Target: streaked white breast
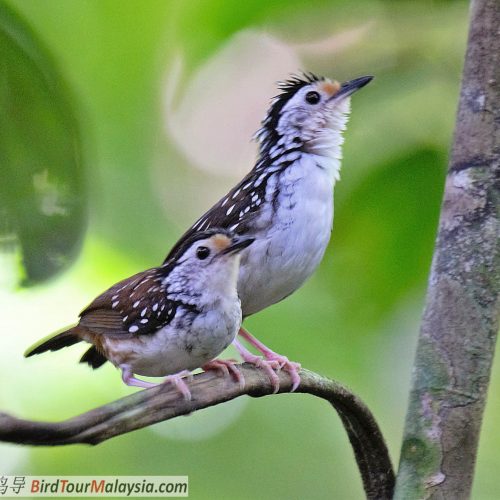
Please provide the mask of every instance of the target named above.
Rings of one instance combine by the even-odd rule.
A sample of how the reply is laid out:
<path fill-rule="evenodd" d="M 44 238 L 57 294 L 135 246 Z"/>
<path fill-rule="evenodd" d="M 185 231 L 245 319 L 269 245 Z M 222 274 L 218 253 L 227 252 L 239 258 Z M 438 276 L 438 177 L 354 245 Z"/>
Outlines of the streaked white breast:
<path fill-rule="evenodd" d="M 333 186 L 338 174 L 339 160 L 311 154 L 304 154 L 299 160 L 286 169 L 279 180 L 280 188 L 277 211 L 271 224 L 242 255 L 238 284 L 238 291 L 242 304 L 243 315 L 247 316 L 281 300 L 295 291 L 309 278 L 321 261 L 329 241 L 333 219 Z M 269 179 L 267 190 L 267 200 L 270 201 L 276 189 L 277 176 L 273 176 Z M 263 219 L 271 217 L 270 208 L 267 213 L 262 214 Z"/>

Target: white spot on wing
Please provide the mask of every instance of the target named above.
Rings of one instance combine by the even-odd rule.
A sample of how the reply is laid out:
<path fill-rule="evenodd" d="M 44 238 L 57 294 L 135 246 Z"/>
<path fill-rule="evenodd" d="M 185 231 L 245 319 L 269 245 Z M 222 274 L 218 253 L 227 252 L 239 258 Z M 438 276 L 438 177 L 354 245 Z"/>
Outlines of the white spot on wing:
<path fill-rule="evenodd" d="M 132 325 L 128 330 L 130 333 L 134 333 L 138 331 L 139 329 L 140 328 L 136 325 Z"/>
<path fill-rule="evenodd" d="M 266 175 L 266 173 L 262 173 L 257 179 L 254 185 L 255 187 L 259 187 L 260 185 L 263 181 Z"/>

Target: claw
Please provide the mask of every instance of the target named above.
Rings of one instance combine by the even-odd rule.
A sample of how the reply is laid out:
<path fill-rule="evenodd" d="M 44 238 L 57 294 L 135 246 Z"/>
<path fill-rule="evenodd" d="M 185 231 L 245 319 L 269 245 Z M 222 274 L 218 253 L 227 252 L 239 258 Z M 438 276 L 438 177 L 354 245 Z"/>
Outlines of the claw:
<path fill-rule="evenodd" d="M 277 393 L 279 389 L 279 378 L 275 371 L 275 370 L 279 370 L 279 363 L 275 361 L 268 361 L 259 356 L 253 354 L 249 351 L 241 344 L 236 340 L 234 340 L 233 343 L 244 361 L 254 365 L 264 370 L 268 376 L 271 382 L 273 389 L 273 393 Z"/>
<path fill-rule="evenodd" d="M 292 362 L 285 356 L 274 353 L 265 357 L 270 362 L 274 362 L 278 363 L 279 367 L 278 371 L 281 370 L 288 372 L 290 376 L 292 381 L 292 385 L 291 392 L 293 392 L 297 389 L 300 384 L 300 377 L 299 373 L 301 369 L 301 364 L 296 362 Z"/>
<path fill-rule="evenodd" d="M 193 377 L 192 373 L 186 369 L 181 372 L 171 375 L 165 377 L 162 383 L 171 383 L 183 396 L 186 401 L 190 401 L 192 398 L 189 388 L 184 380 L 185 377 L 190 383 L 192 381 Z"/>
<path fill-rule="evenodd" d="M 185 370 L 175 374 L 166 377 L 161 383 L 171 383 L 183 396 L 186 401 L 191 400 L 191 394 L 189 388 L 182 378 L 184 377 L 191 382 L 193 377 L 191 372 Z M 135 378 L 129 365 L 120 365 L 120 369 L 122 370 L 122 379 L 124 383 L 130 386 L 149 388 L 161 385 L 159 384 L 145 381 Z"/>
<path fill-rule="evenodd" d="M 291 378 L 292 384 L 291 392 L 294 392 L 300 384 L 300 377 L 299 373 L 302 366 L 298 363 L 289 361 L 287 357 L 276 353 L 270 349 L 243 328 L 240 328 L 239 334 L 264 355 L 265 360 L 257 356 L 253 357 L 261 360 L 261 362 L 268 362 L 270 367 L 274 370 L 278 371 L 282 370 L 288 372 Z M 250 356 L 254 356 L 237 341 L 233 342 L 243 358 Z M 259 366 L 254 360 L 253 364 Z M 253 363 L 249 359 L 248 362 Z"/>
<path fill-rule="evenodd" d="M 245 385 L 245 380 L 243 375 L 240 371 L 235 365 L 236 361 L 231 359 L 227 360 L 216 359 L 207 363 L 201 367 L 205 371 L 214 370 L 221 371 L 224 377 L 229 376 L 229 371 L 235 380 L 239 385 L 240 389 L 244 389 Z"/>
<path fill-rule="evenodd" d="M 266 373 L 270 379 L 273 387 L 273 393 L 277 393 L 279 390 L 280 384 L 278 375 L 275 372 L 280 370 L 279 364 L 272 361 L 268 361 L 259 356 L 253 356 L 247 359 L 243 359 L 247 362 L 254 364 L 258 367 L 263 369 Z"/>

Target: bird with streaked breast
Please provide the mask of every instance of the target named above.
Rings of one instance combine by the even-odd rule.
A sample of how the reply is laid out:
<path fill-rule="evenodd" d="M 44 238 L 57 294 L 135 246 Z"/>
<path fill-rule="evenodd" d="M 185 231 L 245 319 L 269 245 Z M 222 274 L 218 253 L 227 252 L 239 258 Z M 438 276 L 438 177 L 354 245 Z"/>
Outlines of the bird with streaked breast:
<path fill-rule="evenodd" d="M 134 374 L 156 377 L 168 375 L 163 382 L 171 382 L 187 400 L 192 396 L 183 378 L 196 368 L 221 370 L 225 374 L 232 373 L 240 385 L 244 384 L 243 377 L 231 361 L 214 359 L 235 339 L 242 320 L 241 307 L 236 288 L 241 252 L 254 241 L 250 236 L 236 236 L 228 229 L 212 228 L 192 235 L 183 241 L 169 261 L 161 266 L 146 270 L 117 283 L 95 299 L 81 314 L 77 325 L 31 348 L 25 353 L 26 357 L 50 350 L 54 351 L 81 341 L 93 344 L 80 360 L 96 369 L 108 360 L 122 371 L 122 379 L 126 384 L 146 388 L 155 384 L 135 378 Z"/>
<path fill-rule="evenodd" d="M 350 96 L 372 80 L 373 76 L 364 76 L 341 84 L 334 80 L 307 73 L 292 78 L 280 84 L 281 93 L 275 97 L 256 137 L 259 144 L 259 155 L 254 168 L 234 187 L 188 229 L 166 258 L 167 263 L 185 240 L 198 232 L 213 227 L 227 228 L 237 234 L 251 236 L 255 240 L 251 248 L 242 252 L 237 288 L 244 318 L 284 299 L 298 289 L 313 273 L 321 261 L 329 242 L 333 221 L 333 188 L 339 177 L 342 156 L 341 147 L 350 109 Z M 289 372 L 292 379 L 292 391 L 298 387 L 300 365 L 271 350 L 242 327 L 238 334 L 262 353 L 263 357 L 252 354 L 236 339 L 232 342 L 244 360 L 263 368 L 271 379 L 275 393 L 279 388 L 279 379 L 276 372 L 282 369 Z"/>

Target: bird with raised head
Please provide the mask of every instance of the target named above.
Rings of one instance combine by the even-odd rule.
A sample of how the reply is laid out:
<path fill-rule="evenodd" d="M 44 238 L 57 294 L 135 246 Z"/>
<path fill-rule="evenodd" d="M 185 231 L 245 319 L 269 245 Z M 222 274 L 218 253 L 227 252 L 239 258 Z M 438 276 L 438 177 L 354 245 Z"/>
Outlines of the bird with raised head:
<path fill-rule="evenodd" d="M 339 177 L 342 154 L 341 147 L 350 109 L 350 96 L 372 80 L 373 76 L 365 76 L 342 83 L 308 73 L 288 79 L 280 85 L 281 93 L 275 97 L 256 137 L 259 145 L 258 159 L 253 169 L 235 186 L 187 230 L 166 258 L 166 263 L 190 237 L 213 226 L 226 228 L 240 235 L 247 235 L 255 239 L 251 249 L 242 252 L 237 288 L 244 318 L 282 300 L 298 289 L 313 273 L 321 261 L 329 242 L 333 221 L 333 188 Z M 238 334 L 262 353 L 263 357 L 252 354 L 236 338 L 233 343 L 245 361 L 265 369 L 273 384 L 276 392 L 279 388 L 279 379 L 275 371 L 283 369 L 290 373 L 294 391 L 298 386 L 300 365 L 271 350 L 242 327 Z"/>
<path fill-rule="evenodd" d="M 244 383 L 242 376 L 232 362 L 215 359 L 235 339 L 242 320 L 241 307 L 236 288 L 241 252 L 254 241 L 251 236 L 236 236 L 227 229 L 211 228 L 194 234 L 185 239 L 168 261 L 161 266 L 146 270 L 117 283 L 99 296 L 81 312 L 78 324 L 32 347 L 25 353 L 27 357 L 47 351 L 55 351 L 84 340 L 92 344 L 80 361 L 96 368 L 109 361 L 121 370 L 125 384 L 146 388 L 157 384 L 138 379 L 133 375 L 158 377 L 165 376 L 164 382 L 171 382 L 187 400 L 191 398 L 190 391 L 183 378 L 196 368 L 218 369 L 227 374 L 230 370 L 240 384 Z"/>

